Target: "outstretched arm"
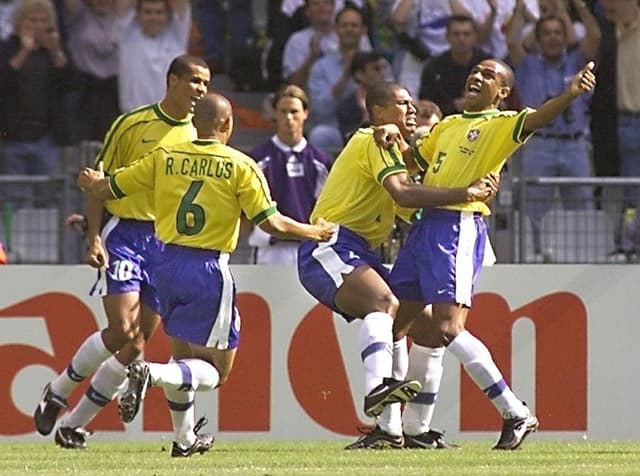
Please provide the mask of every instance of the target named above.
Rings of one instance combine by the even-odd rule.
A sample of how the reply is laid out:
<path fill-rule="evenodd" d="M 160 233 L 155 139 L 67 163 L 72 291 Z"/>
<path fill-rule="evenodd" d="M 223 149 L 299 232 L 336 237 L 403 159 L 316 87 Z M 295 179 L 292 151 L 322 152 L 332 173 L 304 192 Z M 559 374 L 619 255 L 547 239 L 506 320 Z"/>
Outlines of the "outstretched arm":
<path fill-rule="evenodd" d="M 595 86 L 596 80 L 593 71 L 595 64 L 591 60 L 583 69 L 576 74 L 568 88 L 561 94 L 547 101 L 535 111 L 526 116 L 522 130 L 521 137 L 525 137 L 536 130 L 549 124 L 568 107 L 575 98 L 583 94 L 592 90 Z"/>
<path fill-rule="evenodd" d="M 277 213 L 270 216 L 263 222 L 258 225 L 265 232 L 283 239 L 308 239 L 318 241 L 326 241 L 330 239 L 335 229 L 335 225 L 326 221 L 322 218 L 318 219 L 314 225 L 302 223 L 279 213 Z"/>

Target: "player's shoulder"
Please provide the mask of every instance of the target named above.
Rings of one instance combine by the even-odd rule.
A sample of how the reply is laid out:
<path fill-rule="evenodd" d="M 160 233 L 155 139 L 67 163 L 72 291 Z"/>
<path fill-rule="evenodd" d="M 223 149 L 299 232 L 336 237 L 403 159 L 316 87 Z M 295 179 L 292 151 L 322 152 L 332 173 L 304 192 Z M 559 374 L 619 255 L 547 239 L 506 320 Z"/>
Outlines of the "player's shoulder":
<path fill-rule="evenodd" d="M 246 153 L 237 148 L 221 143 L 215 145 L 216 151 L 215 150 L 216 155 L 227 157 L 231 159 L 239 165 L 244 166 L 252 167 L 257 167 L 255 159 Z"/>
<path fill-rule="evenodd" d="M 344 147 L 355 144 L 360 145 L 364 143 L 374 141 L 374 127 L 362 127 L 355 130 L 349 137 Z"/>
<path fill-rule="evenodd" d="M 155 108 L 155 104 L 148 104 L 133 109 L 129 111 L 123 113 L 115 120 L 118 122 L 122 122 L 129 123 L 138 122 L 142 120 L 148 120 L 148 118 L 156 116 Z"/>
<path fill-rule="evenodd" d="M 464 112 L 464 113 L 452 116 L 448 116 L 454 121 L 456 117 L 460 120 L 483 121 L 488 121 L 497 119 L 501 119 L 510 118 L 517 115 L 521 113 L 521 111 L 509 110 L 493 109 L 489 110 L 474 112 Z"/>
<path fill-rule="evenodd" d="M 116 134 L 121 135 L 133 128 L 135 128 L 141 124 L 145 124 L 154 119 L 156 115 L 153 105 L 144 105 L 124 113 L 117 117 L 112 124 L 110 131 L 111 135 Z"/>

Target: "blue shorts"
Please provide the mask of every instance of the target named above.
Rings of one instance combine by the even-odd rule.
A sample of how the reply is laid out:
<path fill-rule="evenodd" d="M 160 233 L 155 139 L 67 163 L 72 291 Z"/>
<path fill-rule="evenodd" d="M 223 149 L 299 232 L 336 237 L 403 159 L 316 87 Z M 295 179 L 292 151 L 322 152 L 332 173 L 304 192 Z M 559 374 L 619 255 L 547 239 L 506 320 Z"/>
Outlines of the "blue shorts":
<path fill-rule="evenodd" d="M 102 269 L 98 270 L 98 277 L 89 294 L 107 295 L 134 292 L 140 294 L 141 301 L 158 313 L 160 308 L 156 291 L 151 282 L 150 276 L 153 257 L 158 253 L 159 243 L 155 236 L 153 222 L 111 217 L 102 229 L 102 241 L 108 260 L 109 266 L 107 270 Z"/>
<path fill-rule="evenodd" d="M 177 245 L 162 245 L 162 250 L 158 255 L 154 266 L 153 281 L 159 293 L 164 330 L 169 336 L 198 345 L 220 349 L 233 349 L 238 346 L 241 320 L 236 305 L 236 288 L 229 266 L 229 254 L 211 250 L 200 249 Z"/>
<path fill-rule="evenodd" d="M 398 256 L 391 272 L 390 285 L 395 295 L 401 300 L 416 301 L 427 304 L 446 303 L 458 303 L 470 307 L 474 288 L 482 265 L 487 235 L 486 226 L 481 214 L 441 209 L 434 209 L 426 212 L 420 221 L 412 226 L 404 246 Z"/>
<path fill-rule="evenodd" d="M 356 318 L 343 313 L 334 303 L 336 293 L 343 283 L 343 275 L 349 274 L 357 267 L 367 265 L 378 272 L 383 279 L 388 283 L 389 271 L 382 263 L 378 254 L 370 249 L 367 241 L 359 235 L 344 227 L 338 227 L 337 231 L 328 242 L 305 241 L 300 246 L 298 252 L 298 273 L 300 282 L 307 291 L 320 302 L 349 321 Z"/>

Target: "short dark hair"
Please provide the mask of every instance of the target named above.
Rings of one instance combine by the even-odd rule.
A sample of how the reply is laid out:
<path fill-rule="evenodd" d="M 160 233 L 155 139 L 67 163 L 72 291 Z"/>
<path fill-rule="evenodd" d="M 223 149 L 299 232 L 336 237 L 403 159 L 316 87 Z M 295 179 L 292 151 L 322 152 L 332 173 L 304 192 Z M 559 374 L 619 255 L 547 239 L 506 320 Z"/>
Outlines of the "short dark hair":
<path fill-rule="evenodd" d="M 171 5 L 168 0 L 137 0 L 136 3 L 136 10 L 138 11 L 140 10 L 143 3 L 163 3 L 165 6 L 168 12 L 171 13 L 172 9 L 171 10 Z"/>
<path fill-rule="evenodd" d="M 166 78 L 168 86 L 170 74 L 181 78 L 190 72 L 192 66 L 198 66 L 209 69 L 208 64 L 201 58 L 195 55 L 183 54 L 173 59 L 168 69 Z"/>
<path fill-rule="evenodd" d="M 452 23 L 471 23 L 475 32 L 477 28 L 475 21 L 470 17 L 466 15 L 459 14 L 457 15 L 453 15 L 449 17 L 447 21 L 446 28 L 447 33 L 449 33 Z"/>
<path fill-rule="evenodd" d="M 393 96 L 393 92 L 399 89 L 407 89 L 397 83 L 389 81 L 383 81 L 372 86 L 367 92 L 365 100 L 366 108 L 370 118 L 373 118 L 373 106 L 387 107 Z"/>
<path fill-rule="evenodd" d="M 513 88 L 515 80 L 514 75 L 513 69 L 509 64 L 502 60 L 497 58 L 492 58 L 492 62 L 493 61 L 501 65 L 505 73 L 503 79 L 503 86 L 506 86 L 510 88 Z"/>
<path fill-rule="evenodd" d="M 308 7 L 311 0 L 304 0 L 304 6 L 305 8 Z M 331 0 L 332 4 L 336 5 L 335 4 L 335 0 Z"/>
<path fill-rule="evenodd" d="M 555 15 L 548 15 L 538 19 L 535 24 L 534 31 L 536 40 L 540 40 L 541 29 L 544 24 L 550 21 L 555 21 L 559 22 L 562 28 L 565 38 L 567 37 L 566 25 L 563 20 L 559 17 Z"/>
<path fill-rule="evenodd" d="M 336 14 L 335 19 L 335 21 L 336 25 L 339 21 L 341 17 L 345 12 L 350 11 L 356 12 L 360 17 L 364 25 L 366 23 L 364 13 L 361 9 L 349 3 L 346 3 L 344 7 Z"/>
<path fill-rule="evenodd" d="M 442 112 L 439 106 L 435 103 L 429 100 L 423 100 L 418 100 L 415 104 L 417 111 L 418 115 L 423 118 L 429 118 L 435 114 L 440 120 L 443 116 Z"/>
<path fill-rule="evenodd" d="M 358 71 L 364 71 L 369 64 L 374 63 L 385 58 L 381 53 L 374 51 L 360 51 L 355 54 L 352 60 L 350 69 L 352 76 Z"/>

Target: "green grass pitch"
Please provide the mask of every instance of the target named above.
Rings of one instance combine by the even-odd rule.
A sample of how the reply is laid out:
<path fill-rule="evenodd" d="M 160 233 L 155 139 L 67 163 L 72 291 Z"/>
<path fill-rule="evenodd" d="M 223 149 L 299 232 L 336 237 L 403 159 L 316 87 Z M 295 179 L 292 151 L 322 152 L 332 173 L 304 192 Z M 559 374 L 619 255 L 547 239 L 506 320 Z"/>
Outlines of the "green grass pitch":
<path fill-rule="evenodd" d="M 87 450 L 76 451 L 59 449 L 52 443 L 0 443 L 0 475 L 38 474 L 51 476 L 62 475 L 181 475 L 185 476 L 206 475 L 333 475 L 341 476 L 360 475 L 419 475 L 424 476 L 449 475 L 613 475 L 640 475 L 640 442 L 566 442 L 536 441 L 534 437 L 527 441 L 520 450 L 508 452 L 491 451 L 491 442 L 464 442 L 462 450 L 417 450 L 345 451 L 341 442 L 217 442 L 209 453 L 182 459 L 170 458 L 170 442 L 149 442 L 139 443 L 125 442 L 111 443 L 90 441 Z"/>

